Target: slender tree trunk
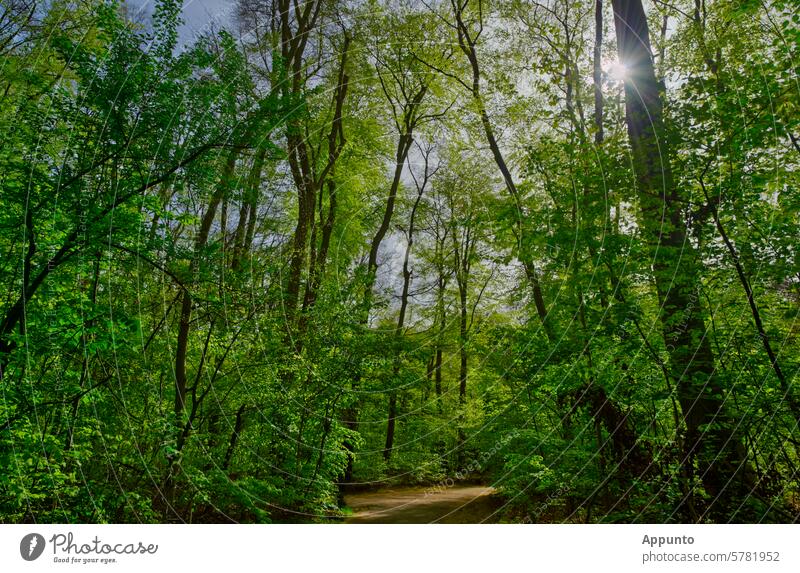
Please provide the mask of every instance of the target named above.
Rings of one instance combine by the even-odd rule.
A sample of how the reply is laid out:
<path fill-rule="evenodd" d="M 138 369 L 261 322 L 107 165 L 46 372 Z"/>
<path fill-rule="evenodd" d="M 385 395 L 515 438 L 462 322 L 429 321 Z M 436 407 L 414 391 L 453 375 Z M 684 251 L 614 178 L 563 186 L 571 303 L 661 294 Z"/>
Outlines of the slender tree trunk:
<path fill-rule="evenodd" d="M 744 290 L 755 326 L 772 368 L 784 393 L 784 398 L 796 420 L 800 425 L 800 407 L 783 372 L 776 354 L 773 349 L 754 296 L 753 290 L 742 265 L 737 249 L 727 233 L 720 219 L 717 207 L 706 193 L 706 198 L 718 231 L 730 255 L 743 290 Z M 704 193 L 706 187 L 703 185 Z"/>
<path fill-rule="evenodd" d="M 510 170 L 497 141 L 485 104 L 481 90 L 481 71 L 476 49 L 477 35 L 471 32 L 464 19 L 463 12 L 467 3 L 453 3 L 459 46 L 469 61 L 472 77 L 470 89 L 473 100 L 477 106 L 479 115 L 486 139 L 495 162 L 503 178 L 504 183 L 517 209 L 515 231 L 517 246 L 517 254 L 531 285 L 536 310 L 548 338 L 552 341 L 554 337 L 551 323 L 547 319 L 548 314 L 535 264 L 523 245 L 527 231 L 524 225 L 524 215 L 519 193 Z"/>
<path fill-rule="evenodd" d="M 604 138 L 603 123 L 603 105 L 602 82 L 602 52 L 603 30 L 603 5 L 602 0 L 595 0 L 595 36 L 593 58 L 594 109 L 595 143 L 600 144 Z"/>
<path fill-rule="evenodd" d="M 267 151 L 266 147 L 257 151 L 247 181 L 247 191 L 239 211 L 239 216 L 234 237 L 233 255 L 231 265 L 232 271 L 241 269 L 242 258 L 249 247 L 247 240 L 250 231 L 249 227 L 250 221 L 254 222 L 258 204 L 259 189 L 261 182 L 261 178 Z"/>
<path fill-rule="evenodd" d="M 442 363 L 443 359 L 442 340 L 446 323 L 443 313 L 440 317 L 440 324 L 436 349 L 434 371 L 434 382 L 438 413 L 443 414 L 442 389 Z"/>
<path fill-rule="evenodd" d="M 467 228 L 462 242 L 458 240 L 458 234 L 454 228 L 453 233 L 453 247 L 455 258 L 455 273 L 459 296 L 459 416 L 458 439 L 459 446 L 458 455 L 459 464 L 464 461 L 463 446 L 466 440 L 465 432 L 468 373 L 468 353 L 467 349 L 469 322 L 468 311 L 468 290 L 473 240 L 470 236 L 471 229 Z"/>
<path fill-rule="evenodd" d="M 436 337 L 434 373 L 434 381 L 437 405 L 437 410 L 439 414 L 443 414 L 442 385 L 442 371 L 444 338 L 447 324 L 446 319 L 445 296 L 448 279 L 445 275 L 444 260 L 443 260 L 445 244 L 447 239 L 447 229 L 443 229 L 441 237 L 437 231 L 435 250 L 435 258 L 437 270 L 437 299 L 435 320 L 438 324 Z"/>
<path fill-rule="evenodd" d="M 186 364 L 193 302 L 190 290 L 187 288 L 182 290 L 182 297 L 176 348 L 175 369 L 175 398 L 174 409 L 176 425 L 182 426 L 181 419 L 185 406 L 187 382 Z M 189 276 L 186 284 L 191 285 L 195 280 L 195 274 L 198 272 L 203 249 L 206 247 L 212 224 L 218 207 L 226 193 L 234 176 L 235 166 L 239 151 L 233 150 L 228 154 L 221 177 L 202 219 L 195 242 L 193 257 L 189 265 Z"/>
<path fill-rule="evenodd" d="M 286 298 L 285 302 L 286 314 L 291 324 L 297 307 L 302 273 L 307 257 L 309 230 L 314 224 L 314 216 L 316 200 L 316 189 L 315 182 L 310 172 L 310 167 L 305 143 L 299 135 L 291 135 L 287 138 L 289 142 L 289 161 L 298 192 L 298 209 L 297 220 L 293 237 L 289 274 L 286 290 Z"/>
<path fill-rule="evenodd" d="M 368 271 L 374 282 L 372 275 L 376 272 L 378 265 L 377 259 L 380 246 L 384 238 L 390 227 L 402 174 L 407 157 L 413 142 L 412 128 L 406 125 L 406 131 L 399 135 L 395 158 L 395 167 L 392 180 L 387 198 L 383 216 L 381 223 L 374 236 L 371 242 L 368 261 Z"/>
<path fill-rule="evenodd" d="M 364 292 L 364 300 L 360 319 L 365 326 L 368 322 L 372 304 L 372 292 L 377 275 L 379 249 L 391 224 L 404 166 L 414 140 L 413 133 L 420 119 L 420 107 L 429 88 L 423 83 L 415 93 L 406 94 L 406 100 L 402 106 L 402 119 L 396 124 L 399 131 L 395 159 L 395 165 L 382 220 L 370 244 L 367 269 L 367 281 Z M 385 459 L 389 460 L 393 446 L 397 404 L 396 393 L 390 394 L 386 440 L 383 454 Z M 358 405 L 356 404 L 345 410 L 345 415 L 351 418 L 351 429 L 355 430 L 357 426 Z M 349 481 L 348 475 L 352 475 L 352 458 L 351 456 L 345 475 L 345 482 Z M 353 389 L 357 388 L 361 375 L 357 375 L 352 383 Z M 405 308 L 400 317 L 404 318 Z M 400 366 L 396 364 L 392 369 L 396 369 Z M 389 98 L 384 85 L 384 91 Z"/>
<path fill-rule="evenodd" d="M 400 354 L 399 343 L 401 342 L 408 304 L 412 273 L 409 267 L 410 257 L 414 240 L 415 222 L 416 213 L 424 192 L 427 181 L 427 156 L 425 168 L 426 166 L 425 182 L 419 187 L 417 196 L 411 211 L 407 236 L 407 243 L 405 251 L 402 271 L 403 283 L 398 320 L 395 332 L 395 340 L 398 347 L 395 352 L 395 356 L 392 373 L 393 377 L 392 383 L 394 385 L 400 370 Z M 385 446 L 383 453 L 384 458 L 388 463 L 393 449 L 397 414 L 397 391 L 393 389 L 390 393 Z"/>
<path fill-rule="evenodd" d="M 459 379 L 459 404 L 463 407 L 466 402 L 467 381 L 468 371 L 468 355 L 466 346 L 468 335 L 468 315 L 467 302 L 466 281 L 463 285 L 459 285 L 459 295 L 460 309 L 459 332 L 460 360 Z"/>
<path fill-rule="evenodd" d="M 191 424 L 191 419 L 185 423 L 183 419 L 186 407 L 187 389 L 187 359 L 193 307 L 193 299 L 190 289 L 196 281 L 196 275 L 199 270 L 203 250 L 207 244 L 212 225 L 218 207 L 226 195 L 233 178 L 239 151 L 235 149 L 228 153 L 219 182 L 210 200 L 202 219 L 195 241 L 193 255 L 189 265 L 187 283 L 187 288 L 182 289 L 175 358 L 175 383 L 174 422 L 176 426 L 176 451 L 170 459 L 171 463 L 165 479 L 164 488 L 171 499 L 177 495 L 175 478 L 180 470 L 180 453 L 187 437 Z"/>
<path fill-rule="evenodd" d="M 81 399 L 84 394 L 84 389 L 89 376 L 89 357 L 85 355 L 82 361 L 81 373 L 79 383 L 80 393 L 75 396 L 72 401 L 71 410 L 68 422 L 67 439 L 65 445 L 65 450 L 70 450 L 74 443 L 74 428 L 77 421 L 77 416 Z M 98 252 L 94 262 L 94 269 L 90 299 L 92 307 L 96 306 L 100 277 L 100 272 L 101 252 Z M 96 321 L 92 318 L 87 321 L 86 329 L 90 330 Z M 85 348 L 88 342 L 88 338 L 85 333 L 82 337 L 82 342 Z"/>
<path fill-rule="evenodd" d="M 298 306 L 303 270 L 307 262 L 309 236 L 315 228 L 315 213 L 317 194 L 333 169 L 345 143 L 342 124 L 343 108 L 348 89 L 349 80 L 346 70 L 351 37 L 345 32 L 338 72 L 337 85 L 333 95 L 333 119 L 328 137 L 329 144 L 326 164 L 319 171 L 310 154 L 303 129 L 298 121 L 289 122 L 287 137 L 289 166 L 298 194 L 298 214 L 291 251 L 289 276 L 286 289 L 285 309 L 290 329 Z M 291 95 L 299 96 L 305 87 L 305 78 L 302 65 L 304 53 L 311 31 L 314 27 L 322 5 L 321 1 L 308 1 L 303 11 L 297 10 L 297 30 L 293 32 L 288 19 L 289 3 L 284 3 L 281 13 L 282 54 L 287 65 L 291 61 Z"/>
<path fill-rule="evenodd" d="M 228 470 L 241 432 L 243 430 L 244 422 L 244 414 L 246 410 L 246 405 L 242 404 L 237 411 L 233 430 L 231 434 L 228 446 L 225 453 L 222 465 L 222 469 L 226 471 Z"/>
<path fill-rule="evenodd" d="M 320 246 L 314 258 L 314 262 L 310 270 L 308 284 L 304 295 L 303 308 L 304 311 L 314 306 L 317 298 L 317 293 L 325 270 L 330 243 L 337 210 L 336 183 L 333 179 L 329 179 L 327 183 L 328 191 L 328 198 L 329 202 L 327 215 L 324 221 L 321 221 L 321 235 Z M 320 211 L 320 219 L 323 215 Z"/>

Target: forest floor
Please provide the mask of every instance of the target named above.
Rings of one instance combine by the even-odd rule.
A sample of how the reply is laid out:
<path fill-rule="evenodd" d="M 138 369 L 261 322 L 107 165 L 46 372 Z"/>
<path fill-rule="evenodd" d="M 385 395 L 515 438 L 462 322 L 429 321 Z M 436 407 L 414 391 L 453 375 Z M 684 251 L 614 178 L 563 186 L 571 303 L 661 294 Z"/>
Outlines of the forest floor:
<path fill-rule="evenodd" d="M 494 513 L 500 507 L 500 501 L 494 494 L 493 488 L 485 486 L 464 485 L 455 486 L 440 490 L 422 487 L 405 487 L 389 488 L 377 491 L 350 494 L 344 497 L 346 504 L 354 511 L 353 515 L 345 519 L 345 523 L 382 523 L 391 524 L 414 523 L 487 523 L 495 521 L 499 517 Z"/>

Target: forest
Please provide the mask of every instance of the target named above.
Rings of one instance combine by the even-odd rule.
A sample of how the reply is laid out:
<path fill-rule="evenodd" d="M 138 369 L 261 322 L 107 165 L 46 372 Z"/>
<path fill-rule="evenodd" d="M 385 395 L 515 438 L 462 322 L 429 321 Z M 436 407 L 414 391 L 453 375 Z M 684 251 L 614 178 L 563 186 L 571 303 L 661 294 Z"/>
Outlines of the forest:
<path fill-rule="evenodd" d="M 393 488 L 435 498 L 463 488 L 490 488 L 491 508 L 473 521 L 515 523 L 790 523 L 800 520 L 800 252 L 800 7 L 790 0 L 237 0 L 187 39 L 182 1 L 158 0 L 146 10 L 122 0 L 0 0 L 0 523 L 340 523 L 354 514 L 352 499 Z"/>

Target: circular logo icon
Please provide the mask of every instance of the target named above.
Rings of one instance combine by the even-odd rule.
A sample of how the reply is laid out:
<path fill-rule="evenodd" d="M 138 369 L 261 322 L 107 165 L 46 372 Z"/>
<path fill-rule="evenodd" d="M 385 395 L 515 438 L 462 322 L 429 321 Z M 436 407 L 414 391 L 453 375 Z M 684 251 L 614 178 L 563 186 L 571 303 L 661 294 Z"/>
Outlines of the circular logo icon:
<path fill-rule="evenodd" d="M 43 536 L 37 533 L 30 533 L 23 537 L 20 543 L 20 553 L 23 559 L 27 561 L 33 561 L 40 557 L 45 548 L 45 540 Z"/>

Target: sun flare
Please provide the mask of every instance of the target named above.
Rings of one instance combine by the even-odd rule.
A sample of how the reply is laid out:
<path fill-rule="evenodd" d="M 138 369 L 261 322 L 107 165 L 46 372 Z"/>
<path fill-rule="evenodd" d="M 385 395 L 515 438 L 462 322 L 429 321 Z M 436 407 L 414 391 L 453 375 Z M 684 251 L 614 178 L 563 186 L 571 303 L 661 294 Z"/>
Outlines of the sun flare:
<path fill-rule="evenodd" d="M 603 61 L 602 68 L 607 77 L 616 82 L 623 82 L 627 77 L 628 73 L 628 69 L 625 64 L 614 58 L 610 58 Z"/>

